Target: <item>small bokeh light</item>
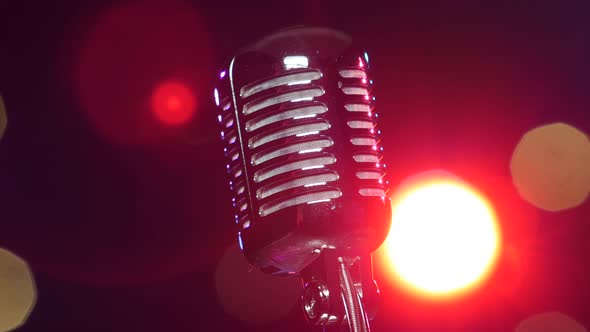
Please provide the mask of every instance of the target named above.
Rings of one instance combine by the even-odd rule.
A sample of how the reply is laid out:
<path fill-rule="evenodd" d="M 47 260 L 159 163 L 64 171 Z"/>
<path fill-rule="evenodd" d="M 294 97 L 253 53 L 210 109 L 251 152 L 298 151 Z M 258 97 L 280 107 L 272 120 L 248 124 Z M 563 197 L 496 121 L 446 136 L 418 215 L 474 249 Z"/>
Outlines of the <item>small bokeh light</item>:
<path fill-rule="evenodd" d="M 0 140 L 2 139 L 6 130 L 7 126 L 7 118 L 6 109 L 3 100 L 2 96 L 0 94 Z"/>
<path fill-rule="evenodd" d="M 103 10 L 92 20 L 93 24 L 81 23 L 83 36 L 81 44 L 64 56 L 70 57 L 66 70 L 72 72 L 71 84 L 80 106 L 96 133 L 111 143 L 118 145 L 140 145 L 158 142 L 169 134 L 168 127 L 183 124 L 190 120 L 203 102 L 199 96 L 208 82 L 198 78 L 207 77 L 213 50 L 210 46 L 208 30 L 204 27 L 205 22 L 196 6 L 184 0 L 154 0 L 146 2 L 119 2 Z"/>
<path fill-rule="evenodd" d="M 286 278 L 269 275 L 260 271 L 249 264 L 236 244 L 229 248 L 219 262 L 215 275 L 215 284 L 220 304 L 228 314 L 248 324 L 267 324 L 287 316 L 297 303 L 301 293 L 301 287 L 299 278 Z"/>
<path fill-rule="evenodd" d="M 452 174 L 440 171 L 431 171 L 412 177 L 404 182 L 392 199 L 393 216 L 390 233 L 382 249 L 395 280 L 401 284 L 404 289 L 418 295 L 434 299 L 444 299 L 458 296 L 474 288 L 482 282 L 495 264 L 500 246 L 500 232 L 495 219 L 495 212 L 483 196 Z"/>
<path fill-rule="evenodd" d="M 587 329 L 571 317 L 559 312 L 548 312 L 534 315 L 520 322 L 515 331 L 516 332 L 587 332 Z"/>
<path fill-rule="evenodd" d="M 526 133 L 517 145 L 513 153 L 510 166 L 513 182 L 522 198 L 538 208 L 553 212 L 573 208 L 583 203 L 586 199 L 590 191 L 590 141 L 586 134 L 574 127 L 563 123 L 554 123 L 535 128 Z"/>
<path fill-rule="evenodd" d="M 9 331 L 16 329 L 25 323 L 33 309 L 36 301 L 36 289 L 32 273 L 26 262 L 9 251 L 0 248 L 0 332 Z"/>
<path fill-rule="evenodd" d="M 196 103 L 193 92 L 185 85 L 178 82 L 171 81 L 167 82 L 164 82 L 157 86 L 152 95 L 152 110 L 158 119 L 165 124 L 173 126 L 185 124 L 187 122 L 191 119 L 195 111 Z"/>

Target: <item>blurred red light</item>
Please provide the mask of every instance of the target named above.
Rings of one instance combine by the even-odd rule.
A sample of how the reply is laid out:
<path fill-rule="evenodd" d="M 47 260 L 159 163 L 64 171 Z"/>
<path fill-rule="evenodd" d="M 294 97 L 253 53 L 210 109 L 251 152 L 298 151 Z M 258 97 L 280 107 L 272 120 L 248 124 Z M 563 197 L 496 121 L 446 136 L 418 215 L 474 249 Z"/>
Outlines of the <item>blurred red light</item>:
<path fill-rule="evenodd" d="M 72 85 L 80 103 L 80 109 L 85 112 L 92 127 L 102 138 L 115 145 L 142 145 L 157 142 L 168 135 L 167 126 L 180 125 L 191 119 L 198 105 L 206 80 L 194 80 L 205 76 L 209 67 L 212 53 L 207 32 L 201 14 L 189 3 L 182 0 L 156 0 L 145 2 L 123 1 L 104 9 L 92 20 L 95 24 L 78 23 L 88 29 L 82 31 L 82 42 L 73 49 L 66 69 L 73 73 Z M 176 83 L 185 87 L 167 88 L 167 83 Z M 159 93 L 163 94 L 166 100 L 154 98 Z"/>
<path fill-rule="evenodd" d="M 190 89 L 184 84 L 176 82 L 165 82 L 157 86 L 152 95 L 151 105 L 152 110 L 158 119 L 165 124 L 170 125 L 182 125 L 191 119 L 195 111 L 195 106 L 196 104 L 194 95 Z"/>

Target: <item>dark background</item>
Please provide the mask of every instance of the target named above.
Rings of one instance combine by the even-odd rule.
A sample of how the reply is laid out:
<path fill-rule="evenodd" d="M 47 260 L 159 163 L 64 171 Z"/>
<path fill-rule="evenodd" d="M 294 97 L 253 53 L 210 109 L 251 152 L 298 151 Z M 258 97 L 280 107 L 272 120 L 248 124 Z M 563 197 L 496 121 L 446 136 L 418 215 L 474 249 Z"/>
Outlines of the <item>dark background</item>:
<path fill-rule="evenodd" d="M 383 307 L 374 327 L 381 331 L 513 331 L 520 321 L 540 311 L 562 311 L 590 328 L 590 203 L 559 213 L 542 212 L 520 199 L 512 185 L 508 166 L 514 146 L 526 131 L 546 123 L 562 121 L 590 133 L 590 1 L 537 2 L 417 1 L 379 3 L 364 1 L 277 1 L 259 4 L 249 1 L 44 1 L 32 2 L 3 0 L 0 4 L 0 90 L 7 106 L 8 130 L 0 145 L 0 245 L 27 259 L 36 275 L 39 296 L 36 308 L 22 331 L 302 331 L 308 329 L 297 306 L 281 319 L 265 324 L 246 324 L 226 313 L 217 299 L 214 276 L 218 260 L 234 242 L 230 205 L 211 94 L 215 75 L 236 49 L 274 30 L 294 24 L 322 25 L 342 30 L 370 52 L 389 174 L 393 187 L 409 175 L 439 167 L 461 176 L 489 197 L 496 208 L 504 235 L 504 249 L 496 272 L 481 290 L 466 298 L 443 303 L 415 300 L 389 282 L 382 266 L 376 265 L 376 276 L 381 279 Z M 198 105 L 192 122 L 178 128 L 158 123 L 149 110 L 149 97 L 154 85 L 171 78 L 183 80 L 194 91 Z"/>

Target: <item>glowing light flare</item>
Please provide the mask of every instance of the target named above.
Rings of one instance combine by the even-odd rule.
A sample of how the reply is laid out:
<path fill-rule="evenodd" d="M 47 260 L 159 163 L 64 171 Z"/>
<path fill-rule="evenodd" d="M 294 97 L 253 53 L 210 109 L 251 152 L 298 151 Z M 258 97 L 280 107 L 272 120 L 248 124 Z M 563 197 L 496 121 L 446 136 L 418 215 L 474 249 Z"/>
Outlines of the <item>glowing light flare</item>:
<path fill-rule="evenodd" d="M 168 125 L 180 125 L 185 123 L 191 119 L 195 111 L 196 104 L 194 95 L 190 89 L 182 83 L 174 82 L 165 82 L 156 87 L 152 95 L 152 110 L 160 121 Z"/>
<path fill-rule="evenodd" d="M 393 208 L 392 225 L 389 236 L 385 244 L 386 255 L 396 280 L 412 293 L 433 298 L 445 298 L 460 295 L 480 284 L 490 272 L 496 261 L 500 245 L 500 235 L 493 210 L 483 198 L 465 184 L 453 179 L 431 178 L 407 185 L 393 200 Z"/>

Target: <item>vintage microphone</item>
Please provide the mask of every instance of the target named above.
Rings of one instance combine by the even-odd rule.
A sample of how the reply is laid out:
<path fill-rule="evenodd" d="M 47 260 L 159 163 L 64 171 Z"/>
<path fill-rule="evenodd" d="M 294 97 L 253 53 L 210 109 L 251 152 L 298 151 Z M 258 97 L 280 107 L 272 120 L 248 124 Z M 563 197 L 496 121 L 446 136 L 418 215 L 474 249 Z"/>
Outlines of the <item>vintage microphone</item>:
<path fill-rule="evenodd" d="M 368 55 L 353 45 L 350 37 L 336 30 L 314 27 L 295 27 L 276 32 L 241 50 L 221 72 L 214 92 L 227 166 L 240 247 L 250 262 L 264 271 L 278 275 L 299 275 L 304 281 L 303 306 L 305 317 L 313 325 L 339 329 L 346 325 L 350 331 L 369 332 L 369 318 L 373 316 L 378 290 L 372 275 L 371 253 L 380 246 L 388 233 L 391 220 L 390 204 L 383 178 L 385 174 L 373 97 Z"/>

